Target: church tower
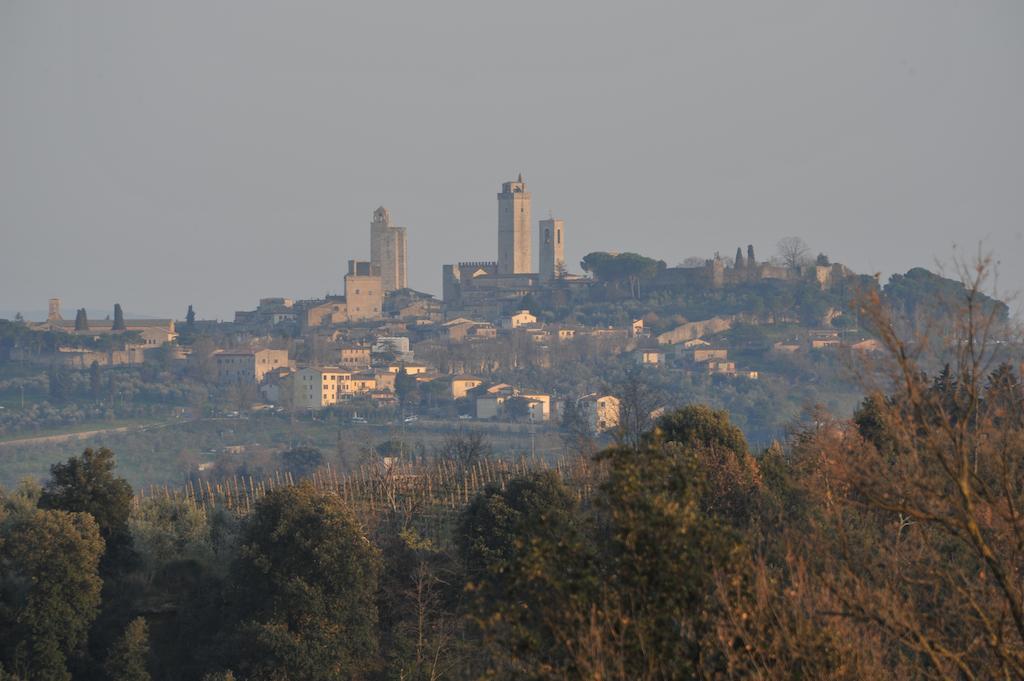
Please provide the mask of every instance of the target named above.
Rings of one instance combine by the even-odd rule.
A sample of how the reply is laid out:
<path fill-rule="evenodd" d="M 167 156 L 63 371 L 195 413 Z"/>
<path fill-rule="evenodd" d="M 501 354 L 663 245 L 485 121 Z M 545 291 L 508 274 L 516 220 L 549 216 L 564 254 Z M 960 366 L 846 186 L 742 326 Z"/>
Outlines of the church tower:
<path fill-rule="evenodd" d="M 371 226 L 371 264 L 375 270 L 379 270 L 382 281 L 382 289 L 384 293 L 400 289 L 407 288 L 407 243 L 406 228 L 392 225 L 389 210 L 382 206 L 374 211 Z"/>
<path fill-rule="evenodd" d="M 564 220 L 551 218 L 539 221 L 539 272 L 543 280 L 550 280 L 558 277 L 565 267 L 564 246 Z"/>
<path fill-rule="evenodd" d="M 531 214 L 531 197 L 520 173 L 518 180 L 503 183 L 502 190 L 498 195 L 498 274 L 528 273 L 532 271 Z"/>

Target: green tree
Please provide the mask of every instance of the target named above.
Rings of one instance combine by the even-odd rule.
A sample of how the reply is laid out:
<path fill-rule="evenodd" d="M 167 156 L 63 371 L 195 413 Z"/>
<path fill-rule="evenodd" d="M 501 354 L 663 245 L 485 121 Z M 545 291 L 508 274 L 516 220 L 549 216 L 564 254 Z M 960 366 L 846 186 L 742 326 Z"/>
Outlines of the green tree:
<path fill-rule="evenodd" d="M 665 442 L 675 442 L 690 448 L 696 447 L 705 448 L 723 447 L 738 454 L 748 454 L 748 446 L 742 431 L 736 426 L 731 424 L 728 412 L 724 410 L 716 410 L 703 405 L 690 405 L 665 414 L 656 420 L 652 436 Z"/>
<path fill-rule="evenodd" d="M 399 401 L 404 408 L 414 404 L 418 401 L 419 389 L 419 383 L 416 378 L 408 373 L 403 366 L 396 376 L 395 383 L 395 392 Z"/>
<path fill-rule="evenodd" d="M 311 477 L 314 472 L 325 464 L 324 457 L 320 450 L 312 447 L 296 447 L 281 453 L 281 463 L 285 470 L 291 473 L 296 480 Z"/>
<path fill-rule="evenodd" d="M 188 307 L 185 319 L 186 321 L 186 326 L 190 328 L 194 326 L 196 316 L 191 303 Z"/>
<path fill-rule="evenodd" d="M 98 575 L 98 565 L 104 546 L 95 520 L 87 514 L 35 509 L 22 499 L 0 498 L 0 663 L 16 675 L 28 679 L 65 681 L 71 678 L 68 668 L 68 658 L 82 649 L 90 625 L 97 615 L 100 602 L 101 581 Z"/>
<path fill-rule="evenodd" d="M 630 293 L 632 297 L 639 299 L 640 295 L 640 285 L 642 281 L 653 279 L 660 271 L 665 269 L 666 265 L 664 261 L 652 259 L 635 253 L 628 253 L 613 254 L 602 252 L 593 252 L 586 255 L 580 263 L 583 270 L 594 274 L 597 279 L 604 282 L 627 282 L 630 287 Z"/>
<path fill-rule="evenodd" d="M 504 489 L 491 485 L 473 499 L 460 516 L 457 541 L 471 599 L 470 614 L 492 657 L 478 662 L 492 672 L 501 671 L 510 678 L 562 678 L 557 672 L 572 668 L 571 653 L 565 649 L 578 633 L 579 616 L 594 602 L 598 582 L 589 545 L 577 529 L 577 506 L 570 492 L 553 472 L 543 472 L 512 479 Z"/>
<path fill-rule="evenodd" d="M 415 681 L 426 681 L 440 678 L 457 663 L 462 650 L 460 645 L 461 615 L 456 609 L 462 586 L 452 554 L 417 533 L 413 528 L 405 526 L 407 519 L 396 515 L 383 524 L 376 543 L 381 547 L 384 565 L 378 597 L 378 608 L 380 613 L 381 653 L 386 665 L 389 679 Z"/>
<path fill-rule="evenodd" d="M 109 653 L 104 666 L 107 677 L 111 681 L 147 681 L 151 678 L 147 668 L 147 662 L 149 655 L 149 638 L 147 622 L 141 617 L 131 621 L 126 628 L 123 635 L 116 642 Z"/>
<path fill-rule="evenodd" d="M 511 420 L 516 422 L 528 420 L 530 415 L 529 400 L 520 396 L 514 396 L 507 399 L 504 404 L 506 417 Z"/>
<path fill-rule="evenodd" d="M 126 328 L 122 307 L 118 302 L 114 306 L 114 319 L 111 327 L 113 331 L 124 331 Z"/>
<path fill-rule="evenodd" d="M 131 535 L 128 526 L 133 494 L 132 488 L 127 481 L 114 475 L 115 460 L 113 452 L 106 448 L 95 450 L 87 448 L 80 457 L 70 457 L 65 463 L 54 464 L 50 469 L 51 477 L 44 486 L 39 502 L 40 508 L 86 513 L 90 514 L 96 521 L 106 545 L 103 563 L 103 574 L 108 575 L 125 569 L 133 558 Z"/>
<path fill-rule="evenodd" d="M 89 372 L 90 392 L 94 400 L 98 400 L 102 392 L 102 386 L 99 363 L 94 360 L 90 365 Z"/>
<path fill-rule="evenodd" d="M 81 308 L 76 311 L 76 317 L 74 327 L 74 331 L 84 331 L 89 329 L 89 325 L 85 308 Z"/>
<path fill-rule="evenodd" d="M 693 678 L 700 655 L 700 643 L 709 625 L 710 590 L 714 571 L 726 565 L 737 541 L 724 526 L 700 507 L 705 491 L 704 471 L 693 448 L 674 441 L 638 449 L 615 447 L 600 455 L 609 464 L 609 476 L 597 501 L 610 530 L 603 548 L 608 573 L 604 581 L 610 588 L 603 608 L 607 642 L 617 641 L 622 666 L 632 678 L 669 679 Z"/>
<path fill-rule="evenodd" d="M 49 397 L 53 402 L 60 403 L 67 401 L 71 396 L 71 378 L 70 371 L 64 367 L 52 366 L 47 373 L 49 390 Z"/>
<path fill-rule="evenodd" d="M 982 317 L 992 316 L 999 320 L 1007 320 L 1010 308 L 1003 302 L 992 298 L 983 292 L 971 290 L 961 281 L 940 276 L 918 266 L 902 274 L 893 274 L 882 290 L 886 302 L 907 319 L 930 318 L 934 321 L 948 322 L 969 302 L 974 306 L 976 314 Z"/>
<path fill-rule="evenodd" d="M 307 484 L 275 490 L 262 499 L 243 531 L 240 554 L 232 569 L 238 620 L 235 664 L 229 665 L 250 680 L 297 678 L 319 681 L 363 678 L 373 665 L 377 653 L 375 593 L 381 564 L 377 549 L 371 545 L 338 495 L 319 491 Z"/>
<path fill-rule="evenodd" d="M 531 293 L 526 293 L 520 300 L 517 309 L 522 310 L 526 310 L 538 317 L 542 311 L 542 307 L 536 299 Z"/>
<path fill-rule="evenodd" d="M 553 473 L 545 472 L 511 480 L 504 489 L 490 484 L 471 501 L 461 515 L 457 537 L 458 546 L 470 581 L 488 581 L 503 589 L 502 575 L 515 560 L 523 539 L 531 534 L 548 531 L 567 522 L 574 502 L 562 483 Z"/>

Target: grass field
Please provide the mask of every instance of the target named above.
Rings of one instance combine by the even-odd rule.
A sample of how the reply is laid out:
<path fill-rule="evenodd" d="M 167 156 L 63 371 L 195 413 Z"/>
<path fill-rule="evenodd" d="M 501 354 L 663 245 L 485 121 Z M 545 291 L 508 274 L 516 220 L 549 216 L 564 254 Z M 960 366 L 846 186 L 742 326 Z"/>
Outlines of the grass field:
<path fill-rule="evenodd" d="M 178 484 L 204 464 L 244 465 L 254 468 L 275 465 L 276 453 L 298 445 L 317 447 L 336 466 L 356 465 L 374 455 L 374 449 L 389 441 L 403 442 L 404 451 L 429 456 L 438 450 L 449 436 L 460 429 L 480 431 L 485 435 L 496 456 L 507 457 L 534 453 L 539 457 L 553 457 L 561 454 L 564 448 L 556 431 L 541 429 L 532 437 L 527 427 L 496 423 L 424 421 L 413 424 L 354 424 L 338 420 L 292 420 L 286 417 L 268 415 L 242 419 L 209 419 L 179 422 L 161 427 L 146 428 L 152 421 L 133 422 L 131 431 L 105 432 L 57 441 L 48 441 L 0 443 L 0 485 L 9 488 L 25 478 L 44 479 L 50 466 L 80 453 L 86 447 L 108 447 L 117 454 L 118 472 L 135 487 L 146 485 Z M 103 422 L 106 427 L 116 427 L 119 423 Z M 243 453 L 231 453 L 238 447 L 244 448 Z M 85 431 L 98 429 L 85 427 Z"/>

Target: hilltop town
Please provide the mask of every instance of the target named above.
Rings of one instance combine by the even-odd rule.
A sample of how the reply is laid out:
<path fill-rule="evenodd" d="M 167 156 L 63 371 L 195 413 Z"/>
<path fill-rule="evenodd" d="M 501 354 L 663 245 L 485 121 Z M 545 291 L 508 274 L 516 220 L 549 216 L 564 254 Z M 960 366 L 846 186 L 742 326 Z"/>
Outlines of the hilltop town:
<path fill-rule="evenodd" d="M 89 319 L 84 308 L 66 320 L 59 299 L 50 299 L 48 319 L 40 323 L 15 321 L 4 326 L 0 356 L 5 372 L 0 391 L 11 408 L 0 411 L 0 435 L 11 437 L 122 419 L 195 420 L 256 415 L 335 420 L 339 423 L 466 424 L 483 421 L 583 431 L 596 438 L 618 426 L 624 385 L 641 380 L 650 396 L 645 408 L 653 414 L 669 405 L 701 400 L 729 408 L 750 436 L 769 441 L 814 403 L 849 412 L 860 393 L 846 367 L 851 354 L 876 352 L 879 342 L 859 324 L 852 299 L 879 290 L 911 317 L 937 290 L 955 283 L 919 269 L 895 277 L 885 286 L 821 255 L 813 256 L 800 239 L 783 239 L 771 259 L 758 259 L 753 245 L 736 248 L 735 258 L 692 258 L 676 266 L 634 253 L 589 252 L 574 273 L 564 254 L 570 233 L 565 220 L 553 217 L 531 222 L 531 192 L 521 176 L 502 184 L 497 195 L 497 258 L 445 264 L 441 272 L 443 298 L 408 288 L 408 235 L 383 206 L 371 213 L 369 260 L 351 259 L 341 278 L 342 294 L 310 299 L 265 298 L 227 322 L 202 320 L 190 304 L 183 320 L 125 318 L 119 304 L 106 320 Z"/>

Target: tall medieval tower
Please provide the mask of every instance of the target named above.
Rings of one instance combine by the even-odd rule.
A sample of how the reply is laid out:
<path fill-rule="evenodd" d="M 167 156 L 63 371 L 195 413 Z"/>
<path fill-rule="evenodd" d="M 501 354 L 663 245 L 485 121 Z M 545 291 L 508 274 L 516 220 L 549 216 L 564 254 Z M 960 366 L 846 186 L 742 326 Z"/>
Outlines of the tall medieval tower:
<path fill-rule="evenodd" d="M 502 190 L 498 195 L 499 212 L 498 221 L 498 274 L 530 273 L 532 268 L 531 217 L 531 197 L 520 173 L 517 181 L 503 183 Z"/>
<path fill-rule="evenodd" d="M 565 265 L 564 248 L 564 220 L 550 218 L 539 222 L 539 272 L 542 279 L 547 280 L 557 278 L 564 269 Z"/>
<path fill-rule="evenodd" d="M 381 206 L 374 211 L 371 226 L 371 265 L 375 270 L 379 270 L 382 281 L 382 289 L 384 293 L 408 287 L 407 270 L 407 241 L 406 228 L 392 225 L 389 210 Z"/>

